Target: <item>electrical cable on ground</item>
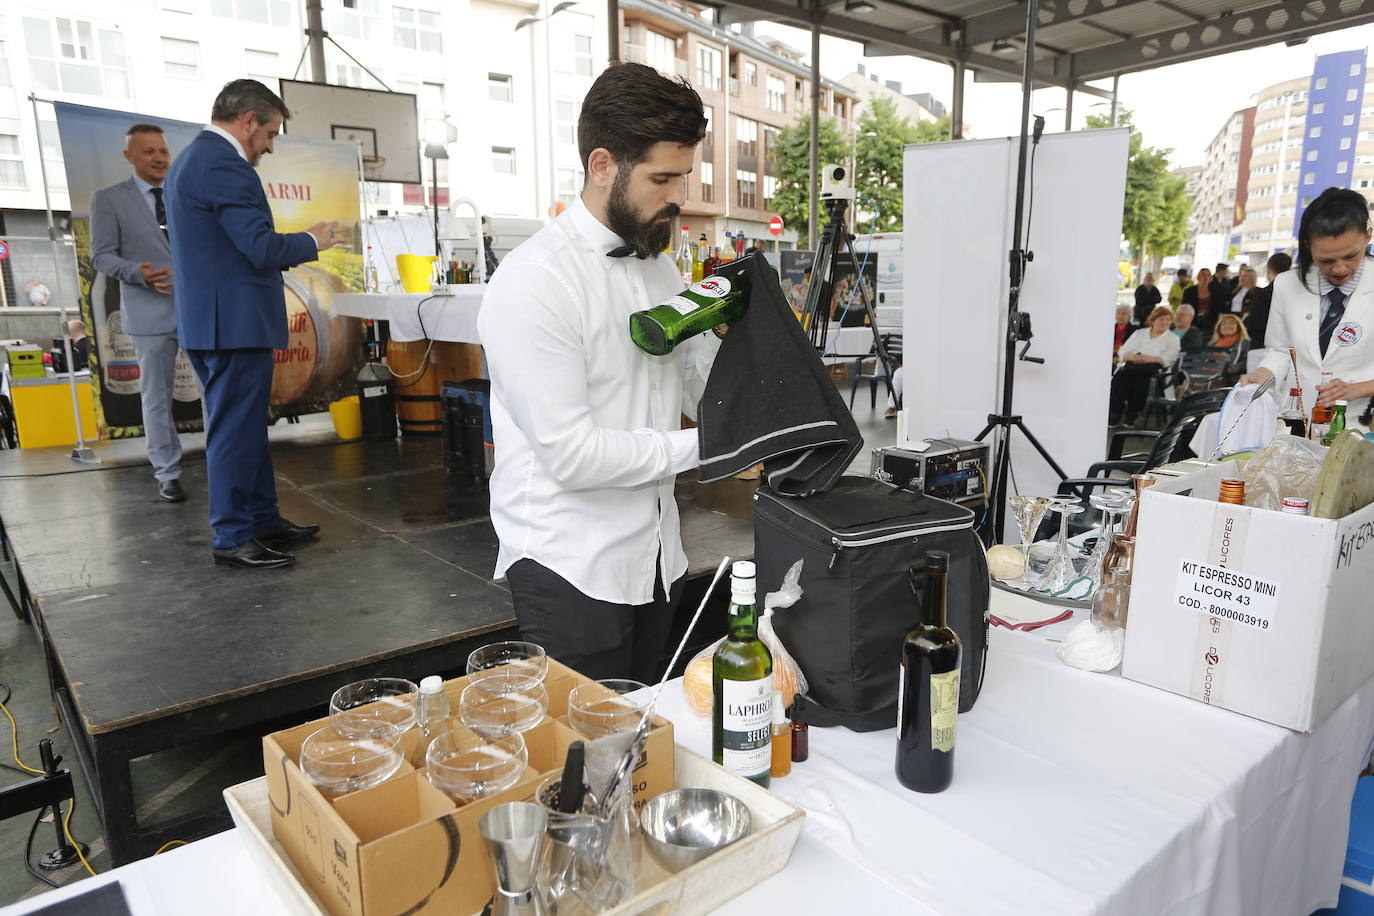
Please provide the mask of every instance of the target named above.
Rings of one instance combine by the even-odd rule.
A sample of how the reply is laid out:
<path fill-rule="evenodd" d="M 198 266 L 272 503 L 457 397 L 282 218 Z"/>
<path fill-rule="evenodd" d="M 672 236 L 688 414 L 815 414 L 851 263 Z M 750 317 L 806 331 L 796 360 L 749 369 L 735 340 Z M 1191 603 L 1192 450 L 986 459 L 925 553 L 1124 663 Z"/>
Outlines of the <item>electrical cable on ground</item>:
<path fill-rule="evenodd" d="M 63 830 L 68 843 L 74 848 L 80 860 L 92 877 L 98 875 L 86 859 L 80 845 L 73 837 L 70 830 L 70 822 L 76 806 L 76 800 L 74 795 L 69 805 L 67 814 L 63 822 Z"/>
<path fill-rule="evenodd" d="M 33 840 L 44 815 L 50 808 L 45 807 L 39 811 L 29 832 L 24 851 L 25 868 L 31 876 L 54 888 L 59 885 L 34 869 L 31 861 Z"/>
<path fill-rule="evenodd" d="M 155 856 L 160 854 L 170 848 L 180 845 L 187 845 L 187 841 L 173 839 L 164 844 L 152 854 Z"/>

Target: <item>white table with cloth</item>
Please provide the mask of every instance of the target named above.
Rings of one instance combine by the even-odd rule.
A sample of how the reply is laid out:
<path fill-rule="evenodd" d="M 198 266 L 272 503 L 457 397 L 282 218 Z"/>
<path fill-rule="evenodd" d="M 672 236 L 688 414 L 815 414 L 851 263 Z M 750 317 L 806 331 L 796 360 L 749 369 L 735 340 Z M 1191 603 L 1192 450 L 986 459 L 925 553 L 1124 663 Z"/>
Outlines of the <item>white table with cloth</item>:
<path fill-rule="evenodd" d="M 893 776 L 894 733 L 811 728 L 811 757 L 772 785 L 776 794 L 808 811 L 800 839 L 787 869 L 718 911 L 731 916 L 768 912 L 896 914 L 1172 914 L 1303 916 L 1337 901 L 1353 787 L 1374 739 L 1374 679 L 1366 684 L 1311 735 L 1299 734 L 1124 679 L 1069 669 L 1053 653 L 1058 640 L 1076 620 L 1025 633 L 993 627 L 985 689 L 974 710 L 959 717 L 954 784 L 941 795 L 921 795 L 902 789 Z M 238 828 L 102 875 L 126 883 L 134 914 L 281 914 L 293 912 L 254 868 Z M 665 688 L 659 711 L 675 722 L 679 744 L 709 754 L 709 720 L 690 711 L 678 681 Z M 994 614 L 1025 607 L 1029 598 L 993 591 Z M 20 914 L 78 889 L 68 888 L 3 911 Z"/>
<path fill-rule="evenodd" d="M 451 296 L 431 293 L 359 294 L 339 294 L 334 297 L 332 307 L 334 313 L 346 316 L 389 321 L 389 339 L 402 342 L 430 339 L 471 344 L 481 343 L 477 334 L 476 321 L 486 286 L 476 284 L 459 285 Z"/>

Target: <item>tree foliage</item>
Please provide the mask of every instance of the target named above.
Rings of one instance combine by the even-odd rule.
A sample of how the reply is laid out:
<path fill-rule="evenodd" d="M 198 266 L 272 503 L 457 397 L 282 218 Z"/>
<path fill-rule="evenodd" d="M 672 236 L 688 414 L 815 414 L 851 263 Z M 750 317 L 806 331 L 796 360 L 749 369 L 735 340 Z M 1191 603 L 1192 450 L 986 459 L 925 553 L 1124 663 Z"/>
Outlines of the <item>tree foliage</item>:
<path fill-rule="evenodd" d="M 1192 202 L 1186 196 L 1184 179 L 1170 174 L 1169 159 L 1172 149 L 1145 146 L 1143 135 L 1132 123 L 1130 111 L 1122 109 L 1117 124 L 1131 129 L 1122 225 L 1122 234 L 1134 249 L 1142 264 L 1148 260 L 1158 263 L 1162 258 L 1180 252 L 1187 238 L 1187 222 Z M 1111 127 L 1110 116 L 1092 115 L 1087 118 L 1088 129 Z"/>
<path fill-rule="evenodd" d="M 778 177 L 778 186 L 772 201 L 772 208 L 786 224 L 799 232 L 798 248 L 811 247 L 807 237 L 809 213 L 809 186 L 810 114 L 806 113 L 778 133 L 773 173 Z M 824 115 L 819 124 L 819 164 L 848 162 L 849 146 L 833 118 Z"/>

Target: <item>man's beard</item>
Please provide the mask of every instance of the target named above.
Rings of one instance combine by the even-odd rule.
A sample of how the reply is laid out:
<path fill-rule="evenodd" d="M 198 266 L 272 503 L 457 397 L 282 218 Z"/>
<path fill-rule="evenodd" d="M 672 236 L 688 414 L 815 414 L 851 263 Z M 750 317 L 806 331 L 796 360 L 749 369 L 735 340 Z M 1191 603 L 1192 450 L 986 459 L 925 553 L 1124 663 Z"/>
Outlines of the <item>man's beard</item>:
<path fill-rule="evenodd" d="M 681 209 L 676 205 L 669 204 L 647 221 L 639 221 L 628 197 L 627 191 L 629 182 L 630 169 L 622 167 L 612 186 L 606 208 L 606 212 L 610 227 L 625 243 L 633 248 L 635 256 L 642 259 L 655 257 L 664 251 L 672 237 L 672 232 Z"/>

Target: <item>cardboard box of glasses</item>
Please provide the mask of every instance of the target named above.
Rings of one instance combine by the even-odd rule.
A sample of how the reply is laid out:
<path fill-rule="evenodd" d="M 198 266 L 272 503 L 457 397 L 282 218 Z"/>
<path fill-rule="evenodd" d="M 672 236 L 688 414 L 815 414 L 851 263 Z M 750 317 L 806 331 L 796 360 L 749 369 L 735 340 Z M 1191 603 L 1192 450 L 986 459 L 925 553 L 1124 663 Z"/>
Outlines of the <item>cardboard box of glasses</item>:
<path fill-rule="evenodd" d="M 267 735 L 262 741 L 272 831 L 310 891 L 336 916 L 393 916 L 397 914 L 463 914 L 479 912 L 495 891 L 491 865 L 477 825 L 483 813 L 506 802 L 531 800 L 542 780 L 561 769 L 570 743 L 587 738 L 568 725 L 569 696 L 575 688 L 595 682 L 550 659 L 543 687 L 547 695 L 547 713 L 536 726 L 522 732 L 526 761 L 514 772 L 470 774 L 445 769 L 446 778 L 432 779 L 425 762 L 428 741 L 416 726 L 406 729 L 399 737 L 400 763 L 382 782 L 352 792 L 342 777 L 337 792 L 321 791 L 320 782 L 329 785 L 330 748 L 306 744 L 323 729 L 333 728 L 328 717 Z M 644 752 L 632 771 L 635 808 L 675 785 L 673 729 L 669 721 L 655 716 Z M 478 713 L 473 706 L 483 701 L 468 675 L 443 683 L 453 715 L 444 738 L 455 747 L 454 761 L 461 764 L 464 749 L 488 749 L 477 756 L 488 762 L 503 759 L 499 738 L 485 738 L 462 724 Z M 318 751 L 307 765 L 315 780 L 302 768 L 302 752 Z M 482 790 L 508 783 L 508 787 L 489 795 Z M 340 762 L 352 755 L 338 753 Z"/>

